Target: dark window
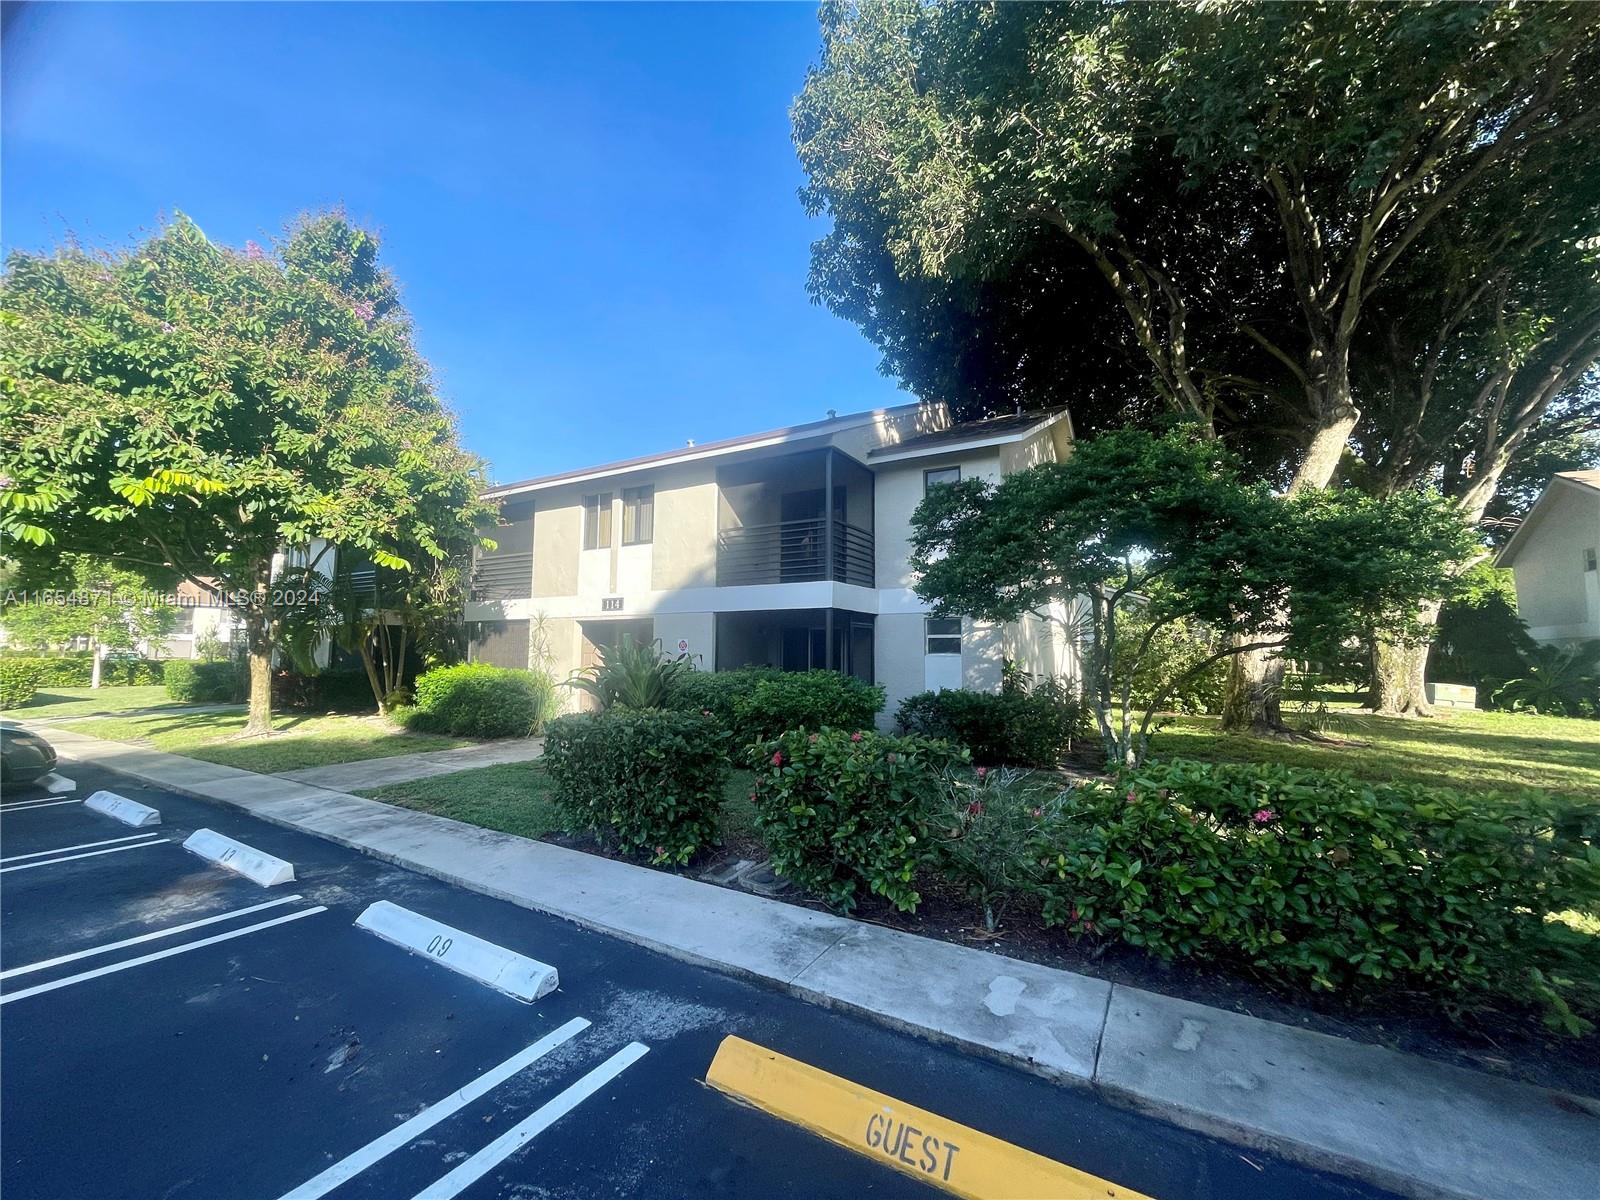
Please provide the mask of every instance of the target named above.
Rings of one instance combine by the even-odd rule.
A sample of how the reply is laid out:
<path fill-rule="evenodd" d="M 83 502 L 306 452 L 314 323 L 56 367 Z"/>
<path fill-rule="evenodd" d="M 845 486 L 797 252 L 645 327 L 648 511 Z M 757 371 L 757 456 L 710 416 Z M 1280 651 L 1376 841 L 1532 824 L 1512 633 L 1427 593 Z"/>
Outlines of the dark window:
<path fill-rule="evenodd" d="M 961 617 L 950 617 L 942 618 L 928 617 L 926 621 L 926 654 L 959 654 L 961 650 Z"/>
<path fill-rule="evenodd" d="M 623 489 L 622 545 L 649 544 L 653 539 L 653 486 L 645 486 Z"/>
<path fill-rule="evenodd" d="M 1595 572 L 1597 569 L 1597 552 L 1595 548 L 1586 548 L 1584 552 L 1584 568 L 1586 572 Z"/>
<path fill-rule="evenodd" d="M 960 466 L 928 469 L 924 471 L 924 487 L 925 493 L 935 486 L 959 482 L 960 478 Z"/>
<path fill-rule="evenodd" d="M 584 499 L 584 537 L 583 546 L 585 550 L 607 548 L 611 546 L 612 509 L 612 492 L 587 495 Z"/>

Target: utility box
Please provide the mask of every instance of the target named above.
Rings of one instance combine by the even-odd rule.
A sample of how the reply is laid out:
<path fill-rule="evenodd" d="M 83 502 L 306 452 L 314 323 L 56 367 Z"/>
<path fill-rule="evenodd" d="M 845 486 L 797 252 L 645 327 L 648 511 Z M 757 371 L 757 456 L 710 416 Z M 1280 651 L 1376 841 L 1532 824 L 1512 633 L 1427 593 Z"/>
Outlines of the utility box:
<path fill-rule="evenodd" d="M 1440 683 L 1428 683 L 1426 687 L 1428 701 L 1433 707 L 1443 709 L 1476 709 L 1476 688 L 1472 686 Z"/>

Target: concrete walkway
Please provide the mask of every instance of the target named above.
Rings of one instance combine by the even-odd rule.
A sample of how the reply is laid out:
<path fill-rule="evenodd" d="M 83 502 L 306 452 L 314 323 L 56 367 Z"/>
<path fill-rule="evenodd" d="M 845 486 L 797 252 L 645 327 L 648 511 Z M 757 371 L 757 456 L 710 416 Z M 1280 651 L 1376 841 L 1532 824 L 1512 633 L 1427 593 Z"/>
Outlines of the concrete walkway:
<path fill-rule="evenodd" d="M 1108 1101 L 1426 1200 L 1572 1200 L 1600 1195 L 1600 1100 L 1557 1093 L 1411 1056 L 850 920 L 660 872 L 392 807 L 297 780 L 262 775 L 56 730 L 57 750 L 199 798 L 215 800 L 406 867 L 706 966 L 724 970 L 1075 1086 L 1092 1088 Z"/>
<path fill-rule="evenodd" d="M 544 738 L 506 740 L 459 748 L 363 760 L 347 763 L 300 769 L 279 773 L 275 777 L 339 791 L 356 791 L 487 766 L 528 761 L 543 753 Z"/>

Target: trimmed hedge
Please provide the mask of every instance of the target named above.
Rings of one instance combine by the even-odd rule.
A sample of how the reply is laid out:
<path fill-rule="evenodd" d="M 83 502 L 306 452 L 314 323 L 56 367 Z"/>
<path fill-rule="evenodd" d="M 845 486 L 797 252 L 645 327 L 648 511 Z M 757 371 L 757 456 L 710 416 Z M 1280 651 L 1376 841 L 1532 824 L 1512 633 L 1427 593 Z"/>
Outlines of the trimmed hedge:
<path fill-rule="evenodd" d="M 206 662 L 197 660 L 174 659 L 167 661 L 164 674 L 165 690 L 171 699 L 185 703 L 214 703 L 243 701 L 248 691 L 248 680 L 238 665 L 231 661 Z"/>
<path fill-rule="evenodd" d="M 729 763 L 723 746 L 726 736 L 711 717 L 672 711 L 614 707 L 603 712 L 571 715 L 550 722 L 542 763 L 554 787 L 554 800 L 575 828 L 589 830 L 611 847 L 657 864 L 683 864 L 718 841 L 719 815 Z"/>
<path fill-rule="evenodd" d="M 773 868 L 842 911 L 852 910 L 861 884 L 905 911 L 913 911 L 921 898 L 911 883 L 917 869 L 928 857 L 932 846 L 928 828 L 946 773 L 968 759 L 965 751 L 948 743 L 920 737 L 890 737 L 873 732 L 824 729 L 814 733 L 798 730 L 750 747 L 757 826 L 770 853 Z"/>
<path fill-rule="evenodd" d="M 8 671 L 14 664 L 31 663 L 38 671 L 38 688 L 45 689 L 56 687 L 90 687 L 93 681 L 93 657 L 88 653 L 36 655 L 2 655 L 0 661 Z M 162 661 L 137 658 L 111 658 L 102 662 L 101 686 L 145 686 L 163 683 L 165 666 Z"/>
<path fill-rule="evenodd" d="M 829 727 L 856 729 L 870 727 L 886 702 L 883 688 L 834 671 L 785 672 L 770 668 L 747 668 L 718 672 L 686 671 L 674 678 L 670 707 L 684 711 L 709 711 L 740 745 L 773 738 L 791 730 Z"/>
<path fill-rule="evenodd" d="M 1339 773 L 1250 764 L 1212 765 L 1178 760 L 1148 767 L 1120 781 L 1082 784 L 1047 802 L 1031 852 L 1046 869 L 1042 890 L 1045 920 L 1085 932 L 1109 934 L 1163 957 L 1194 956 L 1236 960 L 1281 979 L 1317 990 L 1357 990 L 1380 984 L 1420 991 L 1456 1005 L 1472 993 L 1491 993 L 1545 1006 L 1549 1023 L 1575 1033 L 1585 1025 L 1577 1010 L 1600 1011 L 1600 972 L 1593 940 L 1545 917 L 1568 909 L 1600 916 L 1600 806 L 1536 794 L 1472 794 L 1408 784 L 1373 784 Z"/>
<path fill-rule="evenodd" d="M 0 709 L 12 709 L 21 707 L 31 701 L 40 687 L 42 672 L 37 659 L 17 658 L 0 658 Z"/>
<path fill-rule="evenodd" d="M 398 711 L 395 716 L 408 728 L 421 731 L 482 738 L 528 737 L 539 733 L 554 707 L 554 685 L 544 673 L 474 663 L 438 668 L 423 674 L 415 682 L 415 707 Z"/>
<path fill-rule="evenodd" d="M 1030 691 L 1010 687 L 997 694 L 957 688 L 914 694 L 903 701 L 895 717 L 900 731 L 953 741 L 967 748 L 976 764 L 1056 768 L 1068 755 L 1082 720 L 1083 708 L 1064 688 L 1046 685 Z"/>

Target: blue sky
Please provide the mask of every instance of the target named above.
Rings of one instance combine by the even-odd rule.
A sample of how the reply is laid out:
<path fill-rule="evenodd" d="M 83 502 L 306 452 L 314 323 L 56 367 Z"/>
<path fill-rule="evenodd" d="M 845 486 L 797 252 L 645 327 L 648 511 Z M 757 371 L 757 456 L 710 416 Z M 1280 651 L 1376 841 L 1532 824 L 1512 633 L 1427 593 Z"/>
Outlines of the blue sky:
<path fill-rule="evenodd" d="M 787 109 L 818 46 L 814 5 L 439 5 L 70 4 L 27 7 L 7 22 L 0 233 L 6 248 L 45 249 L 72 231 L 92 243 L 121 245 L 178 209 L 220 241 L 263 240 L 301 210 L 338 204 L 383 234 L 386 262 L 398 274 L 444 396 L 461 416 L 463 436 L 500 482 L 855 409 L 905 401 L 857 330 L 810 303 L 804 289 L 809 244 L 824 228 L 801 212 Z"/>

